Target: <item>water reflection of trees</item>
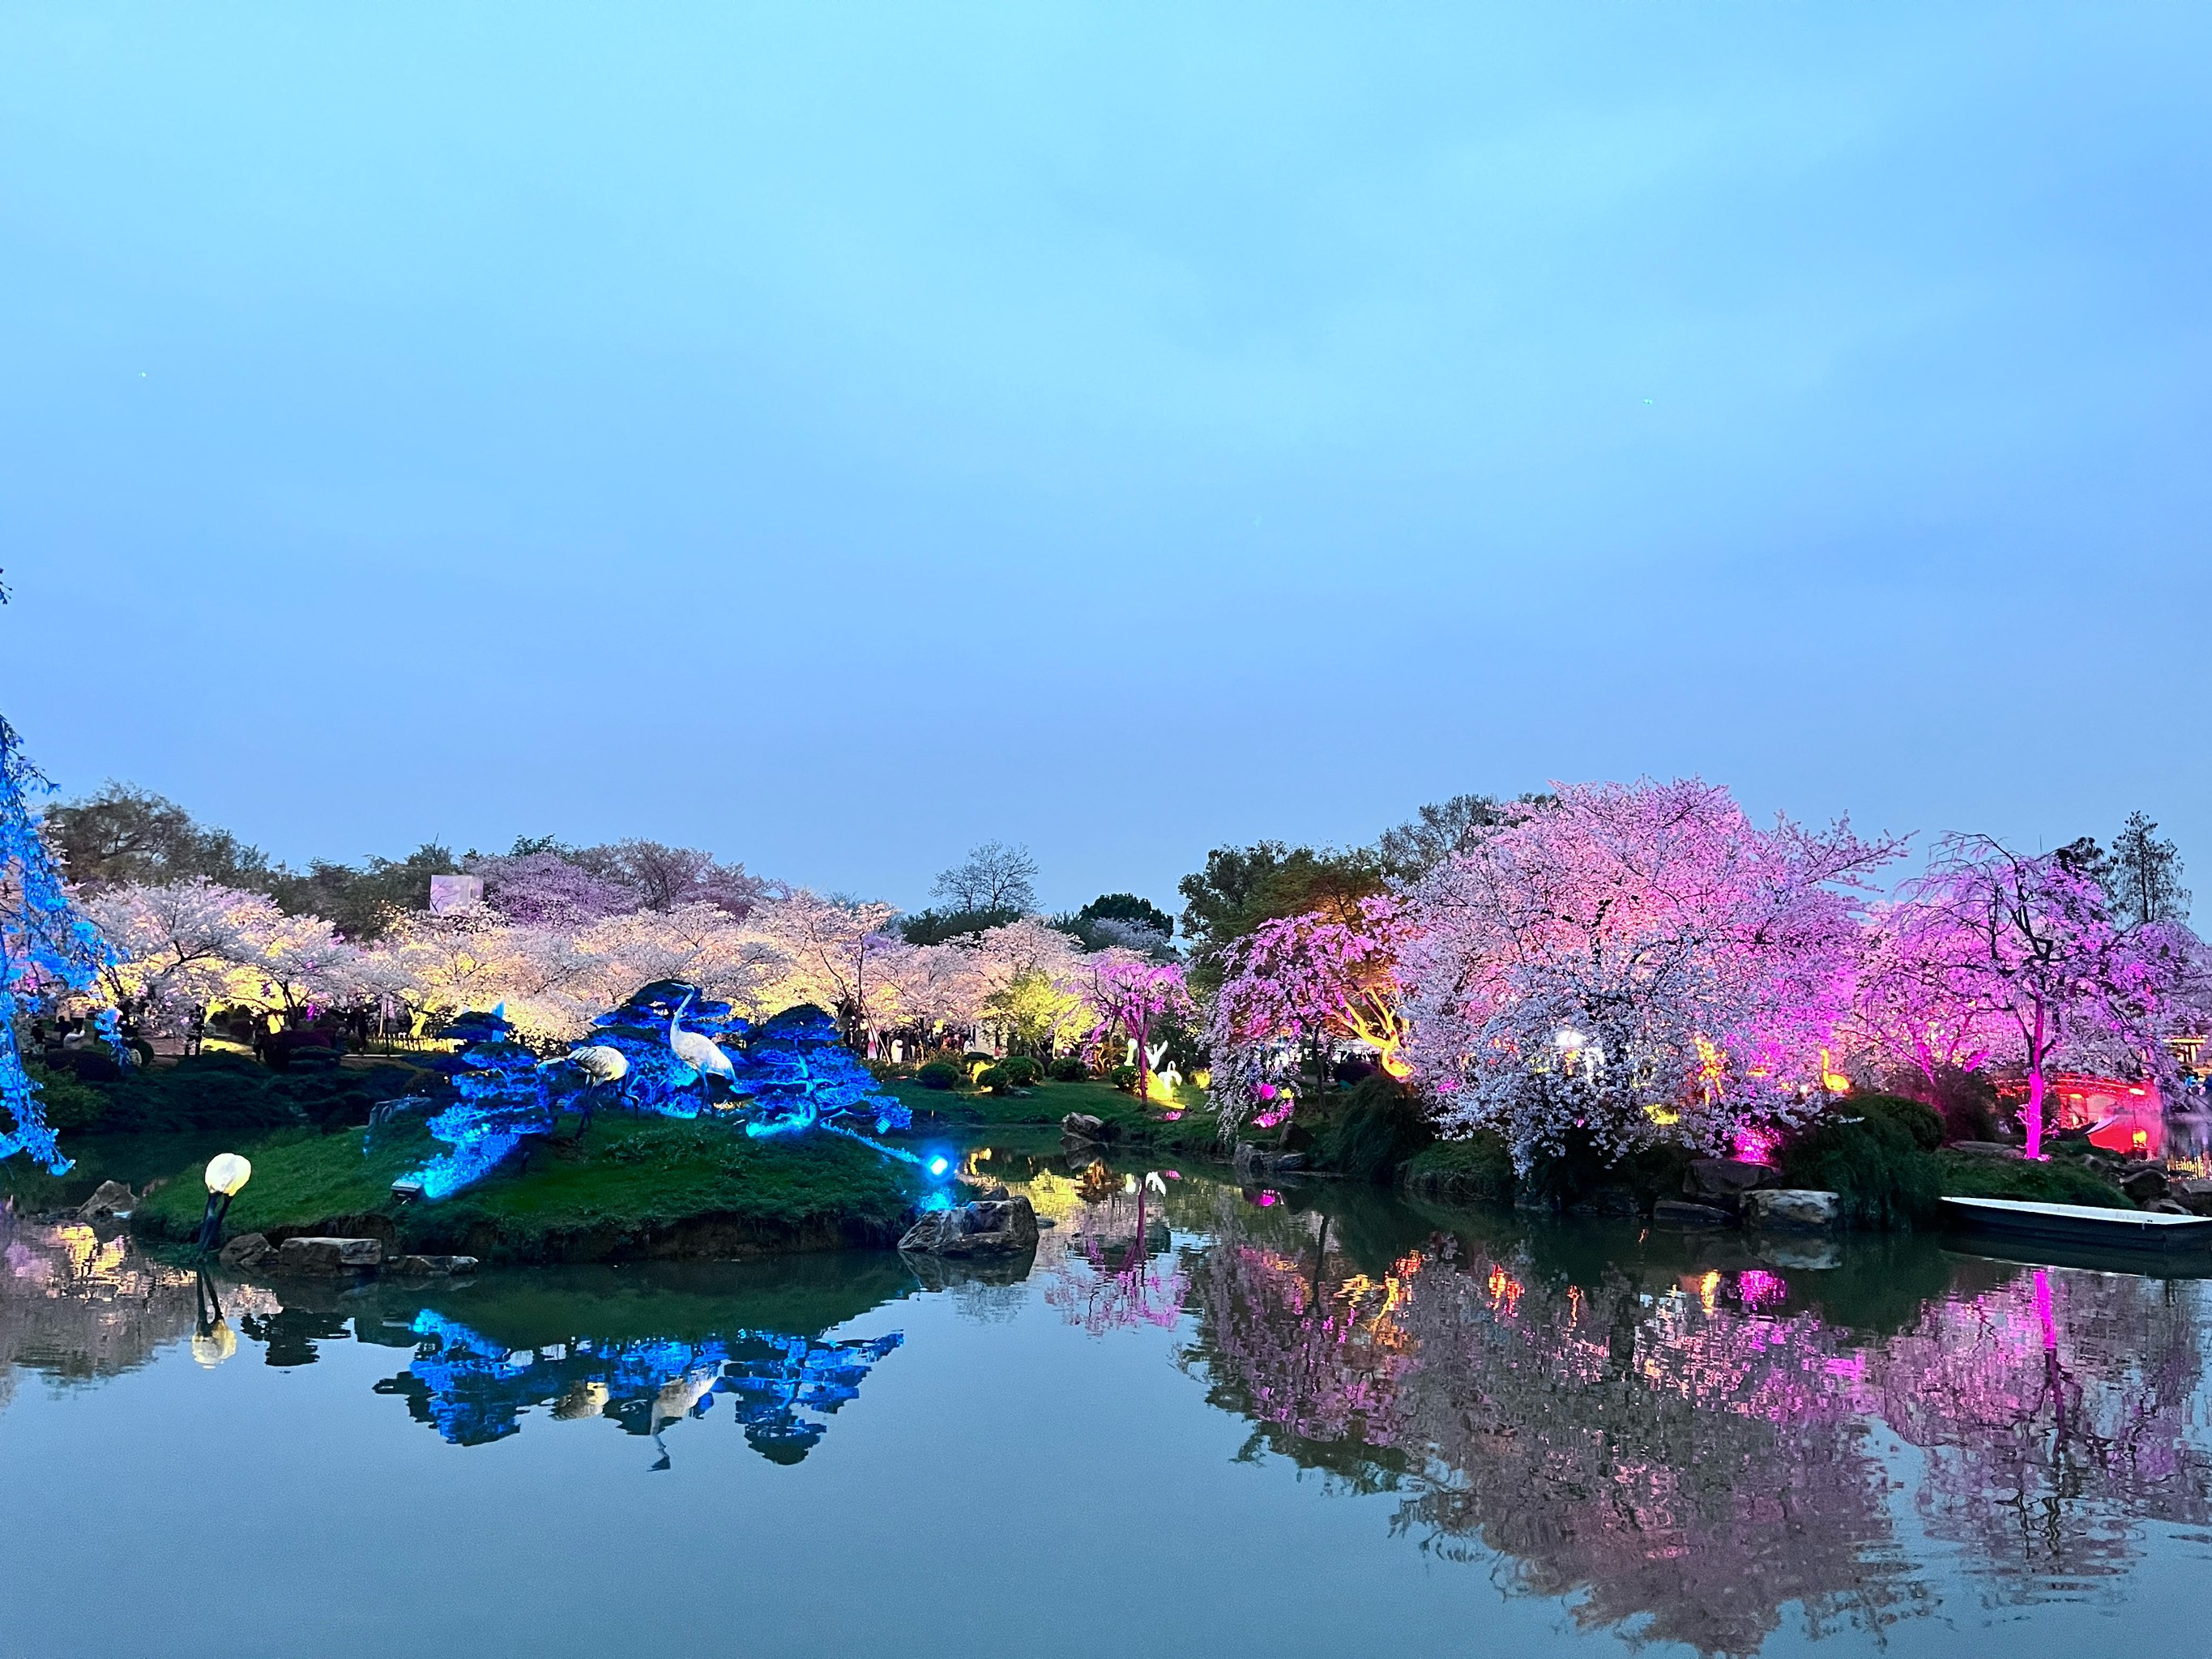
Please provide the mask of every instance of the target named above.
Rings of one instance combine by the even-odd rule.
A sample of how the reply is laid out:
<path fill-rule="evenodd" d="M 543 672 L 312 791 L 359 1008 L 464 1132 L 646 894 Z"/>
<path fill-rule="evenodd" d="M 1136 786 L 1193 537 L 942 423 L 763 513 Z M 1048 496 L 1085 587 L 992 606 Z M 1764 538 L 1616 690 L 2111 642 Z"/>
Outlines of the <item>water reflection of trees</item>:
<path fill-rule="evenodd" d="M 2130 1275 L 1981 1267 L 1970 1271 L 1949 1296 L 1929 1304 L 1914 1328 L 1886 1341 L 1869 1369 L 1862 1391 L 1866 1407 L 1923 1454 L 1924 1470 L 1912 1497 L 1929 1534 L 1960 1546 L 1968 1569 L 1984 1577 L 1991 1599 L 2014 1601 L 2077 1595 L 2085 1584 L 2116 1578 L 2138 1553 L 2146 1522 L 2203 1527 L 2212 1521 L 2212 1446 L 2206 1442 L 2203 1328 L 2209 1308 L 2203 1282 L 2148 1279 Z"/>
<path fill-rule="evenodd" d="M 854 1399 L 870 1369 L 903 1340 L 896 1332 L 868 1340 L 832 1340 L 771 1331 L 744 1329 L 698 1338 L 575 1339 L 514 1351 L 468 1326 L 426 1308 L 414 1323 L 419 1346 L 408 1370 L 377 1385 L 377 1391 L 406 1398 L 410 1413 L 453 1444 L 484 1444 L 519 1432 L 522 1417 L 535 1407 L 549 1407 L 555 1419 L 612 1419 L 629 1432 L 652 1437 L 660 1455 L 654 1468 L 669 1467 L 663 1431 L 675 1423 L 707 1416 L 723 1397 L 749 1444 L 774 1462 L 797 1463 L 823 1438 L 829 1418 Z"/>
<path fill-rule="evenodd" d="M 65 1382 L 89 1381 L 137 1369 L 172 1343 L 194 1336 L 203 1311 L 195 1273 L 149 1258 L 124 1236 L 80 1223 L 51 1224 L 21 1221 L 0 1209 L 0 1404 L 12 1394 L 18 1368 Z M 228 1285 L 222 1292 L 235 1315 L 274 1304 L 265 1291 Z"/>
<path fill-rule="evenodd" d="M 1542 1266 L 1526 1243 L 1482 1243 L 1443 1233 L 1383 1261 L 1335 1247 L 1325 1217 L 1267 1215 L 1224 1201 L 1193 1279 L 1200 1331 L 1188 1359 L 1205 1370 L 1214 1402 L 1255 1421 L 1255 1442 L 1360 1491 L 1398 1493 L 1395 1528 L 1437 1553 L 1498 1564 L 1527 1592 L 1566 1598 L 1578 1622 L 1727 1654 L 1754 1651 L 1794 1607 L 1815 1635 L 1840 1626 L 1878 1627 L 1932 1603 L 1927 1564 L 1907 1559 L 1893 1504 L 1910 1501 L 1925 1533 L 1959 1544 L 1994 1596 L 2024 1600 L 2123 1568 L 2146 1521 L 2204 1524 L 2212 1481 L 2205 1438 L 2199 1285 L 1979 1265 L 1883 1332 L 1854 1328 L 1768 1267 L 1665 1267 L 1632 1258 L 1572 1274 Z M 1920 1460 L 1887 1455 L 1893 1438 L 1922 1449 Z M 1901 1494 L 1892 1485 L 1915 1468 L 1925 1471 Z"/>

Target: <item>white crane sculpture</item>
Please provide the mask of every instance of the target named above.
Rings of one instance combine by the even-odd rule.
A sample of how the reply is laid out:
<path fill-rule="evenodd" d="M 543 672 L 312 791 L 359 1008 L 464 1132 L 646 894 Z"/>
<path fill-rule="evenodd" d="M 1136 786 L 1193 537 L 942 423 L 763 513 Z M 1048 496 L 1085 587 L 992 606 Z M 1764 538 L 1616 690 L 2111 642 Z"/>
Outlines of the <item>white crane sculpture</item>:
<path fill-rule="evenodd" d="M 703 1034 L 684 1030 L 679 1022 L 696 994 L 688 992 L 671 1017 L 668 1043 L 677 1059 L 702 1078 L 713 1074 L 734 1084 L 734 1069 L 728 1055 Z"/>

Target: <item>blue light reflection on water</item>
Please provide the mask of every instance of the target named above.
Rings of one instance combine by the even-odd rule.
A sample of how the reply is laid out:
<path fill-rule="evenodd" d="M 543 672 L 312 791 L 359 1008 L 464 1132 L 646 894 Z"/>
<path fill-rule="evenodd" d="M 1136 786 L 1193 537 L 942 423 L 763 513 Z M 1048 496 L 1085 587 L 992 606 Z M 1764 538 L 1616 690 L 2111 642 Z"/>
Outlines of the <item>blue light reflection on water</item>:
<path fill-rule="evenodd" d="M 2205 1286 L 1966 1261 L 1929 1245 L 1859 1247 L 1810 1269 L 1729 1254 L 1741 1246 L 1580 1237 L 1573 1273 L 1494 1217 L 1447 1238 L 1427 1216 L 1347 1199 L 1332 1219 L 1195 1184 L 1170 1201 L 1170 1231 L 1120 1196 L 1064 1212 L 1035 1266 L 921 1289 L 884 1252 L 773 1264 L 487 1275 L 466 1286 L 301 1291 L 281 1310 L 240 1288 L 228 1310 L 237 1351 L 195 1365 L 185 1323 L 131 1334 L 112 1297 L 84 1309 L 72 1360 L 68 1310 L 0 1302 L 0 1339 L 20 1364 L 0 1427 L 0 1486 L 36 1513 L 0 1554 L 5 1652 L 250 1654 L 962 1651 L 991 1642 L 1064 1653 L 1624 1652 L 1623 1634 L 1754 1635 L 1767 1651 L 1933 1653 L 2076 1654 L 2148 1644 L 2191 1619 L 2205 1545 Z M 775 1462 L 685 1394 L 744 1356 L 774 1368 L 899 1330 L 907 1340 L 841 1382 L 835 1421 L 800 1462 Z M 1990 1479 L 2049 1469 L 2051 1422 L 2032 1395 L 2053 1376 L 2073 1416 L 2069 1501 L 2007 1510 Z M 480 1437 L 390 1397 L 403 1376 L 507 1419 L 520 1429 Z M 173 1587 L 207 1575 L 217 1548 L 225 1618 L 173 1618 Z M 1118 1279 L 1188 1281 L 1181 1316 L 1116 1293 Z M 1977 1322 L 1998 1339 L 1966 1364 L 1947 1337 Z M 40 1365 L 100 1375 L 97 1384 L 41 1382 Z M 483 1364 L 434 1375 L 456 1350 Z M 211 1540 L 209 1471 L 222 1472 Z"/>

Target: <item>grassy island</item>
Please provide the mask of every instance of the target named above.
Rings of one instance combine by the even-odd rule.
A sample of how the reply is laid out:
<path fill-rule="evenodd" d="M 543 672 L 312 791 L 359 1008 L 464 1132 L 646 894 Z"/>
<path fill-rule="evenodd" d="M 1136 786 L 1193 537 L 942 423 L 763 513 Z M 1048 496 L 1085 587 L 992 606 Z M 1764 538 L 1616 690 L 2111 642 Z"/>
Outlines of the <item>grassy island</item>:
<path fill-rule="evenodd" d="M 706 1255 L 734 1259 L 788 1251 L 891 1243 L 911 1218 L 924 1185 L 916 1170 L 835 1135 L 753 1140 L 720 1125 L 616 1115 L 601 1118 L 582 1139 L 543 1145 L 475 1188 L 439 1202 L 395 1200 L 390 1183 L 439 1149 L 419 1125 L 380 1132 L 366 1152 L 362 1131 L 283 1130 L 236 1147 L 253 1162 L 253 1178 L 231 1209 L 228 1235 L 260 1232 L 274 1238 L 325 1232 L 378 1237 L 401 1252 L 472 1254 L 489 1262 L 586 1261 Z M 155 1189 L 133 1215 L 133 1229 L 147 1238 L 181 1243 L 196 1232 L 204 1197 L 193 1166 Z"/>

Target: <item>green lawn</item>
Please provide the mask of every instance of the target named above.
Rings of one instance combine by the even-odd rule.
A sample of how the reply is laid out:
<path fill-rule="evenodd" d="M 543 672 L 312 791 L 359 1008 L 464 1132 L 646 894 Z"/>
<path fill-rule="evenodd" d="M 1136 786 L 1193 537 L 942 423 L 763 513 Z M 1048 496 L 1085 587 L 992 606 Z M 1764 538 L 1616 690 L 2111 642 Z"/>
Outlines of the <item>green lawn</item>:
<path fill-rule="evenodd" d="M 1940 1187 L 1945 1195 L 2068 1204 L 2118 1209 L 2138 1208 L 2104 1173 L 2084 1163 L 2058 1153 L 2039 1163 L 1946 1151 L 1933 1154 L 1941 1168 Z"/>
<path fill-rule="evenodd" d="M 1179 1093 L 1190 1105 L 1177 1121 L 1165 1121 L 1160 1110 L 1097 1079 L 1073 1082 L 1040 1082 L 1024 1092 L 1002 1097 L 969 1090 L 933 1091 L 906 1079 L 884 1085 L 913 1111 L 918 1135 L 935 1131 L 957 1134 L 1000 1127 L 1056 1126 L 1070 1113 L 1087 1113 L 1118 1127 L 1123 1139 L 1194 1150 L 1213 1144 L 1217 1125 L 1200 1089 L 1186 1083 Z"/>
<path fill-rule="evenodd" d="M 311 1230 L 335 1222 L 355 1232 L 389 1231 L 402 1249 L 464 1252 L 495 1260 L 607 1259 L 672 1249 L 672 1234 L 714 1228 L 713 1254 L 891 1242 L 909 1217 L 924 1184 L 917 1171 L 847 1139 L 824 1135 L 754 1141 L 720 1125 L 604 1116 L 580 1144 L 536 1149 L 525 1170 L 510 1165 L 478 1186 L 443 1201 L 395 1202 L 390 1182 L 440 1150 L 420 1127 L 385 1133 L 364 1153 L 362 1132 L 283 1131 L 238 1146 L 254 1164 L 253 1177 L 231 1209 L 227 1234 Z M 149 1237 L 182 1243 L 195 1232 L 205 1195 L 195 1162 L 141 1205 L 133 1228 Z"/>

